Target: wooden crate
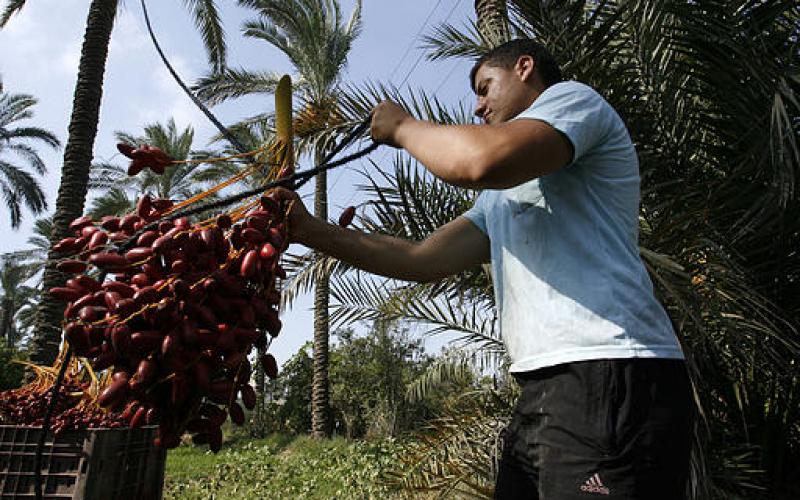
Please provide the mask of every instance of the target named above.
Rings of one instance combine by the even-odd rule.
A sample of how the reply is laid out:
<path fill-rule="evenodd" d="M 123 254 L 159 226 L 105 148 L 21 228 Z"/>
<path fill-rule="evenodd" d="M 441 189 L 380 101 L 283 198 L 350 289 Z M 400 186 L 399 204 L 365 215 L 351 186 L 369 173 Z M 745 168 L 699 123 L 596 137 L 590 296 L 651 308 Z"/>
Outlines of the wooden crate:
<path fill-rule="evenodd" d="M 71 499 L 138 500 L 161 499 L 162 495 L 166 450 L 156 448 L 152 443 L 157 427 L 146 427 L 137 429 L 95 429 L 79 431 L 65 431 L 54 439 L 53 434 L 49 433 L 42 451 L 41 470 L 43 498 L 53 500 Z M 42 429 L 31 427 L 0 425 L 0 500 L 35 499 L 34 484 L 35 452 Z"/>

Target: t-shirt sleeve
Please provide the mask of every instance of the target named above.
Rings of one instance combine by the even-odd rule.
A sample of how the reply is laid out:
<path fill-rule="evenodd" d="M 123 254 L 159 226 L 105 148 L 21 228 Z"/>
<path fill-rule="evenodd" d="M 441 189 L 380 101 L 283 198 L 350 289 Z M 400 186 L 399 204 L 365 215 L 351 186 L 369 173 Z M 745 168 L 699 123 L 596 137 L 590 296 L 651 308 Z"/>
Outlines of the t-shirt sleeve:
<path fill-rule="evenodd" d="M 485 234 L 488 235 L 486 220 L 485 201 L 484 193 L 480 193 L 472 208 L 471 208 L 461 215 L 469 220 L 480 230 Z"/>
<path fill-rule="evenodd" d="M 613 111 L 603 98 L 589 86 L 576 82 L 563 82 L 554 85 L 545 90 L 534 102 L 530 107 L 518 115 L 515 119 L 537 119 L 547 123 L 567 136 L 574 148 L 573 163 L 579 159 L 594 146 L 601 142 L 609 130 Z"/>

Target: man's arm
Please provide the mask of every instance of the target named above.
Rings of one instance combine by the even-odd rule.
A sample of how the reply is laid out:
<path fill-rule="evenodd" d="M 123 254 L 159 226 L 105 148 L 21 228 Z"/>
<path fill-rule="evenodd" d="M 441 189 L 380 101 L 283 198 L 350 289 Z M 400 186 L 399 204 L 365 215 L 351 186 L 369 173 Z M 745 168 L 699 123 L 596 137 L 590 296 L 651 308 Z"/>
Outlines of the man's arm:
<path fill-rule="evenodd" d="M 567 165 L 571 160 L 573 152 L 571 143 L 564 135 L 545 122 L 531 119 L 520 119 L 494 125 L 440 125 L 415 119 L 404 110 L 390 101 L 385 101 L 376 107 L 373 115 L 372 134 L 375 139 L 405 149 L 429 170 L 446 182 L 463 187 L 482 189 L 501 189 L 515 186 L 527 181 L 553 172 Z"/>
<path fill-rule="evenodd" d="M 294 241 L 334 257 L 366 271 L 386 277 L 422 282 L 429 282 L 453 275 L 490 260 L 489 239 L 466 218 L 460 217 L 442 226 L 420 243 L 390 236 L 366 233 L 340 227 L 309 215 L 300 201 L 292 191 L 278 189 L 278 196 L 293 203 L 289 221 L 290 237 Z"/>

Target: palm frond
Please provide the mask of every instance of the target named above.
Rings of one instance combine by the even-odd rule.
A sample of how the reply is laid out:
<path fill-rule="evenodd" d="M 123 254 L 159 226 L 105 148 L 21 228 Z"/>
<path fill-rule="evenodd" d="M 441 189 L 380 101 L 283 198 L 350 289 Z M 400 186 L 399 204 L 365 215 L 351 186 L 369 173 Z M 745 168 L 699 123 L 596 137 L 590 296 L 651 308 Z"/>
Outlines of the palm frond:
<path fill-rule="evenodd" d="M 211 74 L 201 78 L 194 84 L 193 89 L 197 94 L 198 98 L 209 104 L 218 104 L 242 96 L 254 94 L 273 94 L 282 75 L 274 72 L 254 72 L 243 69 L 229 69 L 222 72 Z M 295 81 L 293 85 L 303 85 Z"/>
<path fill-rule="evenodd" d="M 4 139 L 27 139 L 40 141 L 54 149 L 59 148 L 61 144 L 57 137 L 52 133 L 44 129 L 37 127 L 29 127 L 20 127 L 0 132 L 0 136 Z M 32 105 L 37 103 L 38 101 L 33 99 L 30 104 Z"/>
<path fill-rule="evenodd" d="M 111 187 L 103 195 L 93 200 L 91 207 L 86 213 L 95 219 L 99 219 L 107 215 L 121 215 L 131 212 L 134 208 L 135 200 L 130 199 L 124 189 Z"/>
<path fill-rule="evenodd" d="M 514 391 L 497 392 L 484 390 L 467 395 L 460 400 L 458 405 L 450 409 L 447 415 L 431 422 L 429 431 L 408 444 L 401 456 L 401 466 L 386 473 L 387 481 L 406 491 L 412 491 L 421 494 L 434 494 L 436 498 L 492 498 L 494 481 L 501 447 L 500 434 L 507 424 Z"/>
<path fill-rule="evenodd" d="M 447 382 L 462 380 L 470 378 L 474 375 L 473 367 L 476 363 L 476 354 L 480 351 L 465 352 L 458 350 L 452 350 L 444 355 L 437 357 L 429 367 L 406 387 L 406 399 L 411 402 L 421 401 L 430 394 L 433 388 Z"/>
<path fill-rule="evenodd" d="M 4 27 L 12 16 L 23 8 L 27 0 L 9 0 L 3 12 L 0 16 L 0 28 Z"/>
<path fill-rule="evenodd" d="M 226 49 L 225 36 L 217 6 L 215 0 L 183 0 L 183 2 L 192 15 L 196 26 L 202 37 L 211 64 L 214 72 L 220 72 L 225 68 L 226 60 Z"/>
<path fill-rule="evenodd" d="M 104 190 L 116 187 L 121 187 L 131 185 L 135 180 L 127 175 L 127 169 L 118 165 L 103 162 L 101 163 L 93 163 L 91 167 L 88 188 L 92 190 Z"/>
<path fill-rule="evenodd" d="M 465 26 L 462 31 L 451 24 L 445 23 L 434 28 L 431 33 L 424 36 L 422 46 L 426 51 L 427 58 L 432 61 L 450 58 L 461 58 L 476 59 L 490 50 L 493 46 L 482 38 L 474 22 Z"/>
<path fill-rule="evenodd" d="M 0 160 L 0 190 L 3 200 L 8 208 L 11 225 L 15 228 L 20 225 L 22 216 L 21 205 L 25 205 L 32 213 L 37 214 L 45 210 L 47 205 L 44 193 L 36 180 L 31 174 L 8 162 Z"/>

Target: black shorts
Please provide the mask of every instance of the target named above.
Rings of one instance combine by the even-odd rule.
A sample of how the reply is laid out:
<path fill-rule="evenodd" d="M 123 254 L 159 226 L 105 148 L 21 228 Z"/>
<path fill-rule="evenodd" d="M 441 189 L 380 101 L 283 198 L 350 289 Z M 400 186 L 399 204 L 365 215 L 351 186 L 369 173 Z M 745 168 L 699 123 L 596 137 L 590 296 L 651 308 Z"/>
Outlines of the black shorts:
<path fill-rule="evenodd" d="M 690 384 L 685 363 L 680 360 L 638 358 L 574 362 L 515 375 L 523 390 L 509 425 L 503 435 L 503 448 L 495 490 L 495 499 L 583 500 L 598 499 L 627 499 L 670 500 L 685 499 L 689 465 L 691 413 Z"/>

